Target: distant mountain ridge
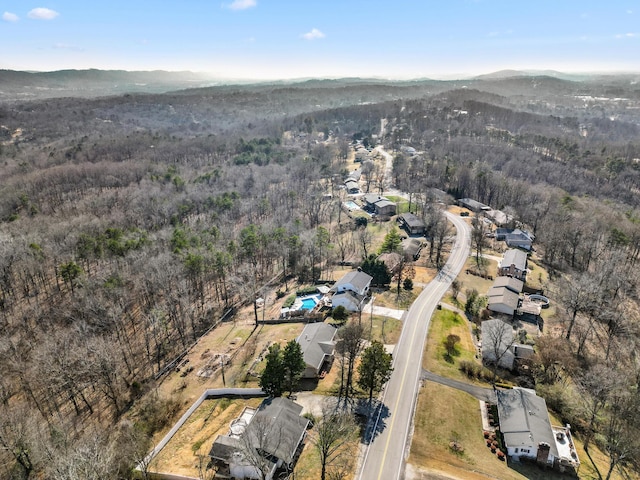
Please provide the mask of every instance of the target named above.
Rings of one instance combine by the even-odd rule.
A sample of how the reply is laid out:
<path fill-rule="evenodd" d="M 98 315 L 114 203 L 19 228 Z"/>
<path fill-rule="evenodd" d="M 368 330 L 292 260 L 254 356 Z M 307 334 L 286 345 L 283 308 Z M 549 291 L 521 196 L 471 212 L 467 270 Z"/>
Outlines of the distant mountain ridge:
<path fill-rule="evenodd" d="M 161 93 L 181 89 L 216 85 L 221 83 L 209 75 L 185 71 L 181 72 L 158 71 L 134 71 L 89 69 L 87 70 L 64 70 L 45 72 L 32 72 L 8 70 L 0 70 L 0 97 L 27 98 L 41 98 L 67 96 L 90 97 L 128 93 L 144 92 L 149 93 Z"/>
<path fill-rule="evenodd" d="M 64 70 L 45 72 L 32 72 L 8 70 L 0 70 L 0 100 L 10 101 L 67 97 L 79 97 L 90 98 L 138 93 L 157 94 L 172 92 L 184 93 L 191 90 L 228 87 L 257 89 L 272 88 L 332 89 L 365 86 L 371 87 L 429 89 L 432 94 L 451 89 L 471 88 L 502 95 L 505 90 L 535 96 L 543 94 L 579 94 L 584 87 L 594 87 L 607 95 L 614 95 L 621 86 L 640 84 L 640 73 L 605 74 L 601 73 L 569 74 L 552 70 L 503 70 L 479 76 L 446 80 L 425 78 L 404 80 L 391 80 L 379 78 L 346 77 L 342 78 L 304 78 L 264 81 L 215 77 L 209 74 L 186 71 L 134 71 L 89 69 L 85 70 Z"/>

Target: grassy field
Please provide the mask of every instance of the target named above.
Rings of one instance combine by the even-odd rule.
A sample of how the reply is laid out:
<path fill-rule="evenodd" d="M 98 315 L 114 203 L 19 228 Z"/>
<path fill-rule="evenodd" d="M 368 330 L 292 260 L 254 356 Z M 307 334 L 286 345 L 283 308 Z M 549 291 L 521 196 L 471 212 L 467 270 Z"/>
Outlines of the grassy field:
<path fill-rule="evenodd" d="M 404 290 L 401 285 L 399 296 L 396 286 L 394 285 L 388 290 L 375 295 L 375 305 L 401 310 L 408 309 L 422 291 L 422 288 L 415 286 L 411 291 Z"/>
<path fill-rule="evenodd" d="M 454 312 L 444 309 L 437 310 L 432 319 L 423 361 L 423 368 L 440 375 L 466 381 L 467 377 L 459 370 L 460 361 L 476 361 L 474 342 L 470 332 L 470 323 L 464 318 Z M 456 349 L 456 354 L 448 356 L 443 342 L 449 334 L 457 335 L 460 339 Z"/>
<path fill-rule="evenodd" d="M 371 339 L 380 341 L 385 344 L 395 344 L 398 342 L 402 328 L 402 322 L 394 318 L 373 315 L 373 328 L 371 334 Z"/>

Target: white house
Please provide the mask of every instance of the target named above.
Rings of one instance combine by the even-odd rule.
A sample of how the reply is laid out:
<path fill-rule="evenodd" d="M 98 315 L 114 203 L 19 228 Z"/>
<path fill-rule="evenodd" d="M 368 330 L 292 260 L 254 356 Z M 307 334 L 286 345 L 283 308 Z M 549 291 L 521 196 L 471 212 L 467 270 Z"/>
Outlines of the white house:
<path fill-rule="evenodd" d="M 330 290 L 335 294 L 331 297 L 332 307 L 342 306 L 350 312 L 360 311 L 369 292 L 370 285 L 373 277 L 359 270 L 349 272 L 342 277 L 339 281 L 334 284 Z"/>
<path fill-rule="evenodd" d="M 355 270 L 345 274 L 344 276 L 333 285 L 330 291 L 337 293 L 348 291 L 362 297 L 366 296 L 368 294 L 370 285 L 373 277 L 360 270 Z"/>

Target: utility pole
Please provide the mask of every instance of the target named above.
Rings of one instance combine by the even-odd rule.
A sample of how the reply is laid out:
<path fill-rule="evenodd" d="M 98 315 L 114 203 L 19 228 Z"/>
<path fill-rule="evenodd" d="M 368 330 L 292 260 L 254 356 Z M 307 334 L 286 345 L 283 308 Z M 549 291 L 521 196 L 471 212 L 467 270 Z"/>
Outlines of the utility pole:
<path fill-rule="evenodd" d="M 224 387 L 226 387 L 225 373 L 224 370 L 224 354 L 221 354 L 220 358 L 221 360 L 221 369 L 223 384 Z"/>

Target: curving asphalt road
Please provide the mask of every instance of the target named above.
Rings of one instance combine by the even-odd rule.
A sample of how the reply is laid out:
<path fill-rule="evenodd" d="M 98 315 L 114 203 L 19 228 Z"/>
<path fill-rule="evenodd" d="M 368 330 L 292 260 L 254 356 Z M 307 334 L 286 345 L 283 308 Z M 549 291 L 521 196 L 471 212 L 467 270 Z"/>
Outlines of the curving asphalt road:
<path fill-rule="evenodd" d="M 373 430 L 373 437 L 366 449 L 358 477 L 361 480 L 397 480 L 403 476 L 406 458 L 410 444 L 409 439 L 422 369 L 422 356 L 430 321 L 438 303 L 464 265 L 470 251 L 470 227 L 463 219 L 447 212 L 447 216 L 457 230 L 456 240 L 447 263 L 434 280 L 430 282 L 413 304 L 407 313 L 400 339 L 394 351 L 393 374 L 386 386 Z"/>

